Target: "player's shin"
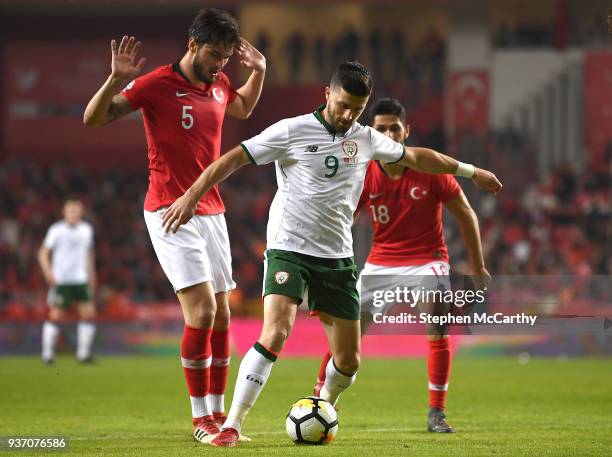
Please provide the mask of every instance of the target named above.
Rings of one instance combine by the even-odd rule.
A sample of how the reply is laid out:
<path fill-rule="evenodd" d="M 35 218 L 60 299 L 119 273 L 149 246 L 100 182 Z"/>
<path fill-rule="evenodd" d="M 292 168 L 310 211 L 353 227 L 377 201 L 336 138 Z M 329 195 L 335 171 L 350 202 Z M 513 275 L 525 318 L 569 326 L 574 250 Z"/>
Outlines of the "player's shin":
<path fill-rule="evenodd" d="M 211 329 L 201 329 L 195 328 L 185 325 L 181 345 L 181 359 L 190 397 L 192 410 L 192 418 L 198 418 L 213 415 L 208 402 L 211 356 L 211 350 L 210 341 Z"/>
<path fill-rule="evenodd" d="M 55 349 L 60 330 L 58 325 L 51 321 L 47 321 L 43 324 L 42 335 L 42 359 L 46 362 L 52 362 L 55 355 Z"/>
<path fill-rule="evenodd" d="M 210 388 L 209 403 L 216 419 L 225 418 L 224 397 L 229 369 L 230 358 L 229 337 L 229 330 L 213 330 L 211 335 L 212 363 L 210 373 Z"/>
<path fill-rule="evenodd" d="M 450 350 L 448 337 L 436 340 L 429 340 L 428 364 L 429 380 L 429 403 L 430 409 L 435 410 L 444 411 L 450 371 Z"/>
<path fill-rule="evenodd" d="M 226 421 L 222 428 L 232 428 L 240 432 L 242 423 L 251 408 L 255 403 L 265 384 L 271 372 L 273 365 L 277 358 L 277 354 L 273 353 L 257 342 L 245 355 L 240 365 L 233 398 L 230 410 Z"/>
<path fill-rule="evenodd" d="M 324 383 L 326 378 L 326 372 L 327 366 L 332 356 L 331 352 L 327 352 L 323 357 L 319 370 L 317 380 L 319 382 Z"/>
<path fill-rule="evenodd" d="M 334 362 L 334 358 L 331 358 L 328 363 L 326 369 L 326 378 L 323 387 L 321 388 L 320 397 L 324 399 L 333 405 L 335 405 L 341 393 L 353 384 L 356 377 L 356 373 L 350 374 L 339 371 Z"/>
<path fill-rule="evenodd" d="M 92 321 L 87 321 L 83 320 L 78 323 L 77 330 L 77 351 L 76 356 L 79 361 L 87 361 L 91 356 L 91 350 L 95 336 L 96 330 L 95 322 L 94 324 Z"/>

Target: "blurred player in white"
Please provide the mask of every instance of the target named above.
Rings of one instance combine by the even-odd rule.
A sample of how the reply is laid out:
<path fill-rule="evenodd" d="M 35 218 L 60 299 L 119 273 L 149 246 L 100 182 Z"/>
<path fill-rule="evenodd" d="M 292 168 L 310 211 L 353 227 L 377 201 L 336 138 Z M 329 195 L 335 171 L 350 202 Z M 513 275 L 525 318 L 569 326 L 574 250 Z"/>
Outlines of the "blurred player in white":
<path fill-rule="evenodd" d="M 249 117 L 261 94 L 267 61 L 249 42 L 241 38 L 236 19 L 224 11 L 204 7 L 196 16 L 190 28 L 186 52 L 177 62 L 159 67 L 149 73 L 134 79 L 144 66 L 144 58 L 137 58 L 141 43 L 125 35 L 118 46 L 114 39 L 111 43 L 111 75 L 90 101 L 84 113 L 84 124 L 94 126 L 105 125 L 139 109 L 143 117 L 147 142 L 149 165 L 149 186 L 144 205 L 144 218 L 156 255 L 180 302 L 185 323 L 181 343 L 181 360 L 190 398 L 194 439 L 203 442 L 219 432 L 219 425 L 225 421 L 224 396 L 229 368 L 229 331 L 230 319 L 229 296 L 235 285 L 232 276 L 231 255 L 222 199 L 216 186 L 198 199 L 195 216 L 176 237 L 164 235 L 161 221 L 167 207 L 187 190 L 203 170 L 219 156 L 223 121 L 226 113 L 241 120 Z M 235 52 L 243 67 L 252 71 L 244 86 L 235 90 L 222 70 Z"/>
<path fill-rule="evenodd" d="M 213 186 L 247 163 L 259 165 L 275 162 L 278 188 L 270 210 L 264 268 L 264 320 L 260 338 L 242 359 L 231 407 L 221 432 L 211 443 L 216 446 L 231 447 L 236 445 L 243 421 L 264 387 L 276 359 L 292 329 L 298 308 L 308 287 L 309 307 L 320 312 L 320 319 L 329 326 L 328 340 L 333 356 L 328 365 L 326 381 L 321 391 L 321 397 L 334 404 L 341 393 L 353 383 L 360 361 L 360 306 L 357 288 L 357 271 L 354 263 L 351 228 L 353 217 L 361 192 L 368 163 L 372 160 L 398 163 L 429 173 L 456 173 L 473 179 L 477 185 L 496 194 L 502 187 L 493 174 L 425 148 L 407 148 L 373 129 L 355 122 L 366 106 L 372 87 L 372 80 L 366 68 L 357 62 L 347 62 L 338 66 L 325 93 L 327 102 L 311 113 L 280 121 L 228 152 L 208 167 L 187 192 L 170 206 L 164 216 L 164 228 L 175 233 L 192 218 L 199 198 Z"/>
<path fill-rule="evenodd" d="M 385 275 L 375 285 L 381 290 L 393 290 L 397 285 L 400 276 L 402 286 L 451 290 L 448 250 L 443 235 L 442 211 L 444 206 L 458 219 L 470 262 L 470 274 L 487 283 L 491 278 L 485 266 L 477 218 L 455 177 L 446 174 L 434 175 L 417 172 L 401 164 L 387 164 L 377 160 L 369 165 L 357 212 L 364 210 L 370 216 L 374 229 L 374 241 L 368 258 L 360 276 Z M 432 432 L 449 433 L 455 430 L 446 423 L 444 411 L 450 373 L 450 353 L 447 327 L 431 326 L 428 330 L 429 405 L 428 430 Z M 405 109 L 397 100 L 388 98 L 376 101 L 371 110 L 373 128 L 400 143 L 404 143 L 409 134 L 409 127 L 405 122 Z M 388 311 L 384 308 L 374 308 L 371 303 L 371 296 L 362 296 L 361 331 L 364 336 L 372 322 L 372 313 Z M 325 381 L 325 373 L 331 352 L 323 358 L 314 395 L 319 395 Z M 449 311 L 439 309 L 441 305 L 437 304 L 436 312 Z M 422 309 L 434 304 L 421 304 Z"/>
<path fill-rule="evenodd" d="M 82 203 L 75 199 L 67 199 L 63 205 L 63 220 L 53 223 L 48 230 L 38 255 L 39 263 L 49 287 L 48 297 L 49 311 L 48 319 L 43 323 L 42 340 L 42 360 L 49 365 L 54 362 L 56 345 L 60 331 L 59 324 L 64 316 L 64 312 L 73 304 L 77 306 L 79 321 L 77 327 L 77 346 L 76 357 L 80 363 L 92 362 L 91 352 L 95 334 L 95 307 L 93 300 L 96 282 L 94 247 L 94 234 L 92 224 L 82 220 L 84 207 Z"/>

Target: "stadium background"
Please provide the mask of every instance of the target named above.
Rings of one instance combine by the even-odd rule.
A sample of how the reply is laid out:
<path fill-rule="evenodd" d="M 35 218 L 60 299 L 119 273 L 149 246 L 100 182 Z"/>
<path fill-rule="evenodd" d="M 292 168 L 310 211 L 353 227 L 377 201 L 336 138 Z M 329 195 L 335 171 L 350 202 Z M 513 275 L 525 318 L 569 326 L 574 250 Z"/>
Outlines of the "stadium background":
<path fill-rule="evenodd" d="M 488 197 L 468 184 L 463 187 L 479 215 L 487 264 L 492 275 L 609 275 L 612 268 L 610 237 L 610 166 L 612 154 L 612 53 L 606 23 L 608 5 L 604 0 L 394 1 L 381 2 L 246 2 L 220 1 L 211 5 L 231 10 L 240 20 L 243 35 L 264 53 L 268 60 L 268 73 L 262 98 L 249 121 L 226 120 L 223 133 L 223 151 L 281 118 L 311 111 L 324 100 L 323 90 L 335 63 L 353 57 L 365 63 L 374 74 L 375 97 L 394 96 L 406 105 L 411 131 L 409 143 L 431 147 L 495 171 L 506 186 L 498 198 Z M 94 223 L 99 287 L 95 299 L 100 311 L 97 353 L 159 353 L 176 355 L 182 316 L 171 289 L 155 258 L 142 220 L 142 203 L 147 186 L 145 141 L 139 113 L 104 129 L 86 129 L 81 122 L 84 105 L 109 72 L 109 40 L 128 32 L 143 42 L 142 54 L 148 58 L 145 71 L 176 60 L 184 53 L 187 27 L 201 2 L 180 0 L 170 2 L 122 1 L 1 1 L 0 142 L 0 354 L 35 354 L 39 351 L 40 325 L 45 316 L 46 287 L 35 257 L 48 225 L 59 218 L 63 197 L 78 194 L 87 206 L 86 219 Z M 272 167 L 247 167 L 221 186 L 226 206 L 237 289 L 232 295 L 234 348 L 240 355 L 259 331 L 261 274 L 268 206 L 276 189 Z M 612 354 L 610 338 L 577 338 L 464 338 L 457 342 L 464 354 L 495 353 L 565 355 Z M 371 337 L 364 347 L 366 355 L 424 355 L 425 338 Z M 317 355 L 324 346 L 317 323 L 306 318 L 299 321 L 286 355 Z M 446 236 L 455 273 L 466 273 L 465 251 L 458 227 L 447 217 Z M 356 259 L 362 264 L 369 247 L 370 232 L 363 217 L 355 228 Z M 246 77 L 234 61 L 226 70 L 236 86 Z M 69 331 L 62 347 L 69 350 L 72 336 Z M 322 343 L 302 344 L 304 338 Z"/>

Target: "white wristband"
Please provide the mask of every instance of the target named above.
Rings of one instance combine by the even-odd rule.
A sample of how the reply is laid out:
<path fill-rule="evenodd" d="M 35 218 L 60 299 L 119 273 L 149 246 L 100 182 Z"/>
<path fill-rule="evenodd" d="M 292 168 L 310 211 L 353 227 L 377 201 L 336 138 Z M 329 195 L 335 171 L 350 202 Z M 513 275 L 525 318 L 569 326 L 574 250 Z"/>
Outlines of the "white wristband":
<path fill-rule="evenodd" d="M 472 178 L 475 173 L 475 168 L 472 164 L 464 163 L 459 161 L 455 175 L 458 176 L 466 178 Z"/>

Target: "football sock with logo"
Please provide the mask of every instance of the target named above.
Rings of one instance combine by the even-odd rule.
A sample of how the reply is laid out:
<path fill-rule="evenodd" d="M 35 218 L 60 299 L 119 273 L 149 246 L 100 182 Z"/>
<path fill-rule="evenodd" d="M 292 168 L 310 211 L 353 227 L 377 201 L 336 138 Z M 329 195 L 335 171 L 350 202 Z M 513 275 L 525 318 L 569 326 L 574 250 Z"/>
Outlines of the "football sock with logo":
<path fill-rule="evenodd" d="M 273 365 L 277 358 L 277 354 L 273 353 L 257 342 L 245 355 L 240 365 L 238 376 L 236 382 L 234 395 L 228 416 L 222 428 L 233 428 L 240 432 L 242 423 L 250 409 L 254 405 L 266 382 L 271 372 Z"/>
<path fill-rule="evenodd" d="M 322 383 L 325 382 L 326 376 L 326 369 L 329 362 L 332 356 L 330 352 L 327 352 L 323 357 L 319 370 L 317 380 L 318 383 Z"/>
<path fill-rule="evenodd" d="M 59 326 L 55 323 L 51 321 L 45 321 L 43 325 L 42 334 L 42 357 L 44 361 L 51 360 L 55 357 L 55 349 L 60 330 Z"/>
<path fill-rule="evenodd" d="M 191 402 L 192 410 L 192 417 L 196 418 L 206 416 L 212 415 L 207 399 L 209 391 L 211 356 L 211 348 L 210 341 L 211 329 L 201 329 L 195 328 L 185 325 L 181 343 L 181 360 L 186 380 Z"/>
<path fill-rule="evenodd" d="M 450 351 L 448 338 L 443 339 L 435 341 L 429 341 L 428 365 L 429 379 L 429 404 L 430 408 L 435 408 L 444 411 L 450 371 Z"/>
<path fill-rule="evenodd" d="M 326 377 L 325 382 L 321 390 L 321 397 L 333 405 L 335 405 L 341 393 L 353 384 L 356 377 L 356 373 L 351 375 L 340 372 L 335 365 L 333 358 L 331 358 L 328 363 L 326 369 Z"/>
<path fill-rule="evenodd" d="M 96 327 L 94 323 L 90 321 L 79 321 L 77 328 L 77 351 L 76 356 L 78 360 L 85 360 L 91 356 L 91 350 L 93 343 L 96 331 Z"/>
<path fill-rule="evenodd" d="M 212 359 L 210 374 L 210 391 L 209 400 L 214 416 L 220 416 L 224 415 L 224 394 L 226 387 L 230 360 L 229 331 L 225 330 L 221 331 L 213 330 L 211 337 Z"/>

